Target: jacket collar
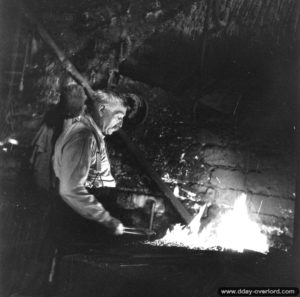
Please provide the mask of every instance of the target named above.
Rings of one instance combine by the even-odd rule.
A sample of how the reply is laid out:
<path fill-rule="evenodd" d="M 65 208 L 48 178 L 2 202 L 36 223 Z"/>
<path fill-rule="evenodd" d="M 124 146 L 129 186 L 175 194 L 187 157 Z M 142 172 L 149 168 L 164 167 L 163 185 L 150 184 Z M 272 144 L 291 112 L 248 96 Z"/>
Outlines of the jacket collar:
<path fill-rule="evenodd" d="M 83 122 L 88 122 L 88 123 L 97 133 L 102 140 L 103 138 L 104 140 L 105 136 L 100 129 L 96 123 L 92 118 L 90 115 L 86 114 L 84 116 L 83 114 L 79 120 Z"/>

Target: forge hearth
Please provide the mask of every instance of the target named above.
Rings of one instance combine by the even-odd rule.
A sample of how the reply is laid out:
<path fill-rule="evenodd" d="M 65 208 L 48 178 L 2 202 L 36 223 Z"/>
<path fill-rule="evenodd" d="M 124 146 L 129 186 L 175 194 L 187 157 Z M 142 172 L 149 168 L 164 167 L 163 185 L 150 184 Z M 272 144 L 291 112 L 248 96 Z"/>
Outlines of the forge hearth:
<path fill-rule="evenodd" d="M 255 282 L 255 286 L 287 286 L 293 283 L 290 271 L 291 267 L 291 256 L 273 251 L 268 256 L 248 251 L 243 254 L 227 252 L 192 251 L 179 248 L 157 247 L 149 247 L 137 242 L 116 247 L 112 246 L 93 250 L 88 253 L 65 256 L 62 260 L 59 271 L 58 296 L 81 296 L 85 294 L 92 296 L 187 296 L 217 296 L 218 288 L 225 286 L 252 286 Z"/>

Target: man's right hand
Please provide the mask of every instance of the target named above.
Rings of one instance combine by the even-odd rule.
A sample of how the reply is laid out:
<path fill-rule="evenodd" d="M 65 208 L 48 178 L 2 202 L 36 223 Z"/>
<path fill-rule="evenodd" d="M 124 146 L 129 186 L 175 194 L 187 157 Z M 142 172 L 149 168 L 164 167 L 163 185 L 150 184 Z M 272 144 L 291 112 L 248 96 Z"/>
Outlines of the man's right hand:
<path fill-rule="evenodd" d="M 110 218 L 110 219 L 105 222 L 101 223 L 107 228 L 108 228 L 111 233 L 115 235 L 122 235 L 124 232 L 124 226 L 121 221 L 113 217 Z"/>

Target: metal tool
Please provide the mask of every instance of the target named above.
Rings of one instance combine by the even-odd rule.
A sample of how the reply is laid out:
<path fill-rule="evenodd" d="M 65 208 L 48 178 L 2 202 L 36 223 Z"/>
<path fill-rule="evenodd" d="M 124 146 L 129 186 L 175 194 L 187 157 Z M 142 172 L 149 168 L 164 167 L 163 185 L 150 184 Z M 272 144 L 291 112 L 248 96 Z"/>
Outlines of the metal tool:
<path fill-rule="evenodd" d="M 122 233 L 127 234 L 128 234 L 144 236 L 152 236 L 156 234 L 153 230 L 151 230 L 143 228 L 128 227 L 124 227 L 124 232 Z"/>
<path fill-rule="evenodd" d="M 156 205 L 156 201 L 153 201 L 151 211 L 149 226 L 149 229 L 132 227 L 125 227 L 124 225 L 123 234 L 130 234 L 134 235 L 147 236 L 149 240 L 151 236 L 156 235 L 156 233 L 157 232 L 153 231 L 153 224 L 155 213 Z"/>
<path fill-rule="evenodd" d="M 151 211 L 150 222 L 149 226 L 149 230 L 152 231 L 153 227 L 154 216 L 155 214 L 156 205 L 156 201 L 153 201 Z"/>

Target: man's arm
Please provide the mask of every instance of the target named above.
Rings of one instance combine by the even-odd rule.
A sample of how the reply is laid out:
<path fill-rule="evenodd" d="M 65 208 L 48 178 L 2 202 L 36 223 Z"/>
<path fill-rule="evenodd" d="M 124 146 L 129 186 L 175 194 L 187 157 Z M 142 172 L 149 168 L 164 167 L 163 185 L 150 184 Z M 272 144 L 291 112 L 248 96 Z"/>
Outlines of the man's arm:
<path fill-rule="evenodd" d="M 84 185 L 87 178 L 92 158 L 92 152 L 95 141 L 89 130 L 83 130 L 73 135 L 65 144 L 62 149 L 59 192 L 62 198 L 72 209 L 85 218 L 93 220 L 106 225 L 114 219 L 110 215 L 96 198 L 88 192 Z"/>

